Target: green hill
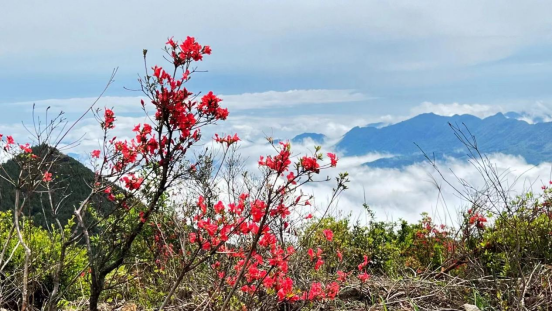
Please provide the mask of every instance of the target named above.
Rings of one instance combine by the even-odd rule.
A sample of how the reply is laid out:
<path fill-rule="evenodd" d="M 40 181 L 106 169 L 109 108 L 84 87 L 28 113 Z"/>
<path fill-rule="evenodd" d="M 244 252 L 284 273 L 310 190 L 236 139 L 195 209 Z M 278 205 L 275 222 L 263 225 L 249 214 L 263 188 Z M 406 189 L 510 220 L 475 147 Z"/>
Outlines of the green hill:
<path fill-rule="evenodd" d="M 94 179 L 94 172 L 76 160 L 54 149 L 54 151 L 48 160 L 58 157 L 58 161 L 53 166 L 51 171 L 53 180 L 50 186 L 56 189 L 53 193 L 53 201 L 55 205 L 60 204 L 57 208 L 57 214 L 63 225 L 71 218 L 75 209 L 90 193 L 90 189 L 89 185 Z M 24 214 L 32 218 L 35 223 L 44 227 L 47 223 L 51 223 L 53 214 L 48 201 L 48 195 L 44 186 L 40 186 L 31 196 L 30 203 L 24 211 Z M 0 179 L 0 210 L 5 211 L 14 209 L 15 189 L 10 183 L 3 179 Z M 19 175 L 19 167 L 13 160 L 9 160 L 1 165 L 4 170 L 2 174 L 7 174 L 14 179 Z M 93 202 L 99 211 L 105 211 L 113 207 L 113 203 L 104 198 L 96 198 Z M 39 155 L 47 154 L 47 150 L 45 145 L 32 147 L 34 154 Z"/>

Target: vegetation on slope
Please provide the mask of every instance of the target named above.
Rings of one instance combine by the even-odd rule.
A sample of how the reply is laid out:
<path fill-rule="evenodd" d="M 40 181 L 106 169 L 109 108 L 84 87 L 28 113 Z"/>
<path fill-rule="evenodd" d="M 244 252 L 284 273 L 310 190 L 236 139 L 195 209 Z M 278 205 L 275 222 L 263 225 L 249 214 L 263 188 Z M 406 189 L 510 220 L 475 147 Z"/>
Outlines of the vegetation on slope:
<path fill-rule="evenodd" d="M 90 186 L 94 179 L 94 172 L 78 161 L 56 150 L 54 150 L 48 157 L 47 161 L 51 161 L 55 159 L 54 164 L 51 170 L 52 177 L 56 182 L 55 187 L 57 191 L 52 191 L 53 201 L 60 203 L 57 207 L 58 217 L 63 226 L 73 217 L 73 212 L 90 193 Z M 52 213 L 48 205 L 48 192 L 44 185 L 41 185 L 35 190 L 36 194 L 30 197 L 29 207 L 26 211 L 26 215 L 31 218 L 34 224 L 44 227 L 48 224 L 52 223 Z M 15 189 L 5 178 L 0 178 L 0 211 L 13 211 L 15 198 Z M 15 160 L 11 159 L 0 165 L 4 176 L 10 177 L 15 181 L 19 175 L 21 170 Z M 107 211 L 114 207 L 114 204 L 104 198 L 98 197 L 93 200 L 99 211 Z M 33 154 L 41 155 L 46 153 L 46 148 L 52 148 L 44 145 L 32 147 Z"/>

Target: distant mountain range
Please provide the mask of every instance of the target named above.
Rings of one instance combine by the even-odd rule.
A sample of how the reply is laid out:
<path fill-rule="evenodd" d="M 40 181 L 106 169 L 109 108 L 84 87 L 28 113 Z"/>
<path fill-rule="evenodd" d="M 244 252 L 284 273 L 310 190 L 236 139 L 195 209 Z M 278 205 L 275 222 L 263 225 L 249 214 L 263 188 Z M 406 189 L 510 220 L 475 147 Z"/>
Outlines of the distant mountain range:
<path fill-rule="evenodd" d="M 501 153 L 513 155 L 519 155 L 525 158 L 528 163 L 537 164 L 544 162 L 551 162 L 552 146 L 552 122 L 544 122 L 533 124 L 518 120 L 519 116 L 511 115 L 507 117 L 500 113 L 483 119 L 470 115 L 441 116 L 431 113 L 425 113 L 402 122 L 378 128 L 372 124 L 364 127 L 355 127 L 345 134 L 340 142 L 336 145 L 336 149 L 347 156 L 357 156 L 366 154 L 371 152 L 392 154 L 392 157 L 380 159 L 366 164 L 373 167 L 397 168 L 419 162 L 424 161 L 424 156 L 415 143 L 421 147 L 427 154 L 435 156 L 438 161 L 447 157 L 461 158 L 466 156 L 466 151 L 461 143 L 454 134 L 448 123 L 467 129 L 475 136 L 479 149 L 484 153 Z"/>

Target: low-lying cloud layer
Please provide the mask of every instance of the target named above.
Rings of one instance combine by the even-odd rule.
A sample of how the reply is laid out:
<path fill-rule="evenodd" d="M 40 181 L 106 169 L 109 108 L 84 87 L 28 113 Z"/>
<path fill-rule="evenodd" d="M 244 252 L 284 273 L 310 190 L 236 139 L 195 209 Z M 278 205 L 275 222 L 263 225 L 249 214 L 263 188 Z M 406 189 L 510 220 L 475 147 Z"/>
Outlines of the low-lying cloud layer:
<path fill-rule="evenodd" d="M 421 163 L 399 169 L 381 169 L 365 167 L 361 164 L 391 155 L 381 154 L 370 154 L 360 157 L 340 157 L 338 168 L 325 172 L 331 177 L 346 170 L 350 175 L 351 182 L 348 189 L 333 208 L 333 212 L 363 220 L 367 217 L 362 206 L 366 202 L 380 219 L 417 221 L 421 212 L 427 212 L 439 221 L 450 223 L 457 221 L 459 210 L 466 208 L 466 204 L 436 173 L 429 164 Z M 274 150 L 264 138 L 268 136 L 278 139 L 289 139 L 302 132 L 317 132 L 328 136 L 322 147 L 325 153 L 334 151 L 333 147 L 345 133 L 355 126 L 362 126 L 374 122 L 396 123 L 423 112 L 432 112 L 445 115 L 470 113 L 482 117 L 495 114 L 498 110 L 485 105 L 451 104 L 436 104 L 425 102 L 410 111 L 408 115 L 379 116 L 347 114 L 340 115 L 322 114 L 280 116 L 246 115 L 232 112 L 240 109 L 233 107 L 229 119 L 216 126 L 206 128 L 203 132 L 203 144 L 210 146 L 214 133 L 237 134 L 241 137 L 240 152 L 245 160 L 247 169 L 253 172 L 257 171 L 257 161 L 260 155 L 264 156 L 274 154 Z M 366 96 L 351 91 L 329 90 L 298 90 L 286 92 L 271 92 L 224 96 L 226 105 L 237 106 L 243 101 L 246 108 L 258 101 L 261 109 L 289 101 L 293 105 L 320 101 L 322 97 L 329 97 L 328 102 L 365 100 Z M 526 163 L 522 158 L 497 154 L 489 157 L 505 175 L 506 182 L 513 183 L 513 193 L 519 193 L 525 189 L 537 189 L 551 179 L 551 163 L 545 163 L 535 167 Z M 139 97 L 105 97 L 99 105 L 114 107 L 117 118 L 116 126 L 111 134 L 121 139 L 133 139 L 132 128 L 137 124 L 149 121 L 140 110 Z M 99 148 L 101 131 L 97 121 L 89 114 L 66 138 L 65 143 L 81 142 L 74 147 L 64 151 L 80 155 L 80 159 L 87 159 L 90 151 Z M 457 176 L 478 187 L 483 185 L 481 177 L 469 162 L 452 159 L 438 165 L 448 180 L 455 182 Z M 38 116 L 47 106 L 51 106 L 51 115 L 57 110 L 68 111 L 68 120 L 74 120 L 76 115 L 92 102 L 91 97 L 62 100 L 48 100 L 36 102 Z M 30 141 L 30 135 L 22 124 L 5 119 L 0 124 L 0 133 L 14 136 L 18 141 L 25 142 Z M 306 191 L 315 194 L 317 205 L 322 206 L 328 201 L 334 183 L 330 182 L 307 187 Z M 299 156 L 313 152 L 314 143 L 308 139 L 302 143 L 293 145 L 293 154 Z M 538 103 L 535 110 L 527 111 L 536 115 L 545 115 L 551 111 Z M 11 107 L 22 109 L 32 110 L 30 103 L 14 103 Z M 322 105 L 329 104 L 323 101 Z"/>
<path fill-rule="evenodd" d="M 289 139 L 300 133 L 309 132 L 321 133 L 332 139 L 338 139 L 353 127 L 375 123 L 392 124 L 406 120 L 422 113 L 434 113 L 439 115 L 450 116 L 457 114 L 469 114 L 484 118 L 498 113 L 515 112 L 521 113 L 520 119 L 532 124 L 537 119 L 550 122 L 552 113 L 551 106 L 543 102 L 536 102 L 526 106 L 473 104 L 469 103 L 441 103 L 423 102 L 412 108 L 405 114 L 398 112 L 387 114 L 356 113 L 354 109 L 340 109 L 344 103 L 353 104 L 370 101 L 372 98 L 366 94 L 352 90 L 310 89 L 312 90 L 292 90 L 281 92 L 273 91 L 227 95 L 220 95 L 223 100 L 223 106 L 227 107 L 231 113 L 229 118 L 222 126 L 224 130 L 238 133 L 247 139 L 254 139 L 260 136 L 270 136 L 274 138 Z M 2 104 L 6 111 L 0 118 L 0 124 L 13 123 L 14 117 L 22 118 L 22 113 L 27 114 L 24 118 L 29 121 L 34 103 L 38 116 L 50 107 L 50 115 L 64 110 L 68 119 L 74 119 L 94 102 L 96 98 L 89 98 L 49 99 L 32 102 L 18 102 Z M 139 102 L 144 97 L 136 96 L 130 97 L 104 96 L 100 100 L 96 107 L 113 107 L 118 115 L 133 117 L 141 117 L 143 113 Z M 325 113 L 325 107 L 332 107 L 341 113 Z M 288 107 L 298 107 L 303 109 L 281 112 Z M 305 109 L 305 105 L 310 105 L 312 109 Z"/>
<path fill-rule="evenodd" d="M 411 222 L 418 220 L 422 212 L 426 212 L 436 220 L 443 223 L 454 224 L 458 222 L 460 213 L 470 208 L 469 203 L 461 197 L 452 187 L 448 185 L 428 163 L 420 163 L 400 169 L 378 169 L 359 166 L 353 166 L 341 165 L 338 170 L 349 171 L 351 181 L 350 188 L 342 196 L 335 209 L 343 215 L 351 214 L 354 219 L 359 218 L 364 221 L 366 215 L 362 206 L 366 202 L 376 214 L 377 219 L 397 220 L 401 218 Z M 498 171 L 504 174 L 503 178 L 505 183 L 511 190 L 512 195 L 521 194 L 525 190 L 537 191 L 551 179 L 551 163 L 544 163 L 538 166 L 529 165 L 521 158 L 499 154 L 495 154 L 489 158 L 497 167 Z M 481 176 L 468 161 L 451 160 L 437 165 L 448 181 L 452 182 L 455 187 L 462 191 L 464 190 L 456 178 L 461 178 L 478 189 L 483 187 L 485 183 Z M 324 200 L 330 192 L 332 185 L 326 184 L 319 184 L 312 188 L 317 198 Z"/>
<path fill-rule="evenodd" d="M 332 178 L 340 172 L 348 172 L 351 180 L 349 187 L 332 207 L 331 212 L 335 215 L 350 216 L 355 220 L 366 221 L 368 216 L 362 204 L 366 202 L 379 220 L 395 220 L 404 219 L 410 222 L 417 221 L 423 211 L 440 222 L 454 224 L 458 222 L 460 213 L 469 208 L 467 202 L 450 186 L 445 182 L 429 163 L 419 163 L 400 169 L 384 169 L 368 167 L 361 165 L 389 155 L 374 153 L 356 157 L 341 157 L 336 168 L 325 171 L 320 178 L 328 176 Z M 551 163 L 544 163 L 537 166 L 529 164 L 521 157 L 499 154 L 491 154 L 488 159 L 495 165 L 511 195 L 521 194 L 525 190 L 539 191 L 541 186 L 549 182 L 552 170 Z M 438 168 L 451 184 L 463 192 L 463 188 L 456 178 L 460 178 L 480 190 L 484 185 L 484 179 L 471 163 L 466 160 L 448 159 L 447 161 L 438 163 Z M 261 141 L 241 143 L 240 152 L 247 161 L 246 169 L 256 172 L 258 156 L 274 154 L 273 148 L 268 144 Z M 319 208 L 325 207 L 329 200 L 335 183 L 332 181 L 312 184 L 303 190 L 315 196 L 315 205 Z M 293 144 L 293 153 L 298 156 L 313 153 L 313 145 Z M 332 145 L 324 144 L 322 152 L 332 151 Z"/>

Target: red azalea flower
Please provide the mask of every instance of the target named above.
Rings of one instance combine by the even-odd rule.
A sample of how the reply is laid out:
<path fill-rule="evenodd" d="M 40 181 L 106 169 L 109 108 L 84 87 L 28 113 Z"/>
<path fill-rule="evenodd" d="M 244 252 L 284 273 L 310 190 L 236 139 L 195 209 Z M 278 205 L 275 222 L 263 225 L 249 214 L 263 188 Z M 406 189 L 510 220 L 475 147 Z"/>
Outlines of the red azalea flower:
<path fill-rule="evenodd" d="M 316 158 L 304 156 L 300 161 L 301 165 L 304 169 L 306 171 L 308 171 L 318 173 L 319 171 L 319 165 Z"/>
<path fill-rule="evenodd" d="M 333 237 L 333 232 L 329 229 L 325 229 L 321 232 L 323 232 L 323 234 L 328 241 L 332 241 Z"/>
<path fill-rule="evenodd" d="M 115 119 L 114 112 L 110 109 L 105 108 L 104 119 L 104 128 L 106 129 L 110 129 L 114 128 L 114 123 Z"/>
<path fill-rule="evenodd" d="M 52 173 L 46 172 L 44 172 L 43 176 L 43 180 L 44 182 L 48 182 L 52 181 Z"/>
<path fill-rule="evenodd" d="M 338 277 L 338 281 L 343 282 L 345 282 L 347 279 L 348 273 L 346 273 L 340 270 L 337 271 Z"/>
<path fill-rule="evenodd" d="M 360 274 L 357 276 L 359 280 L 363 283 L 367 281 L 370 277 L 370 275 L 365 272 L 361 274 Z"/>
<path fill-rule="evenodd" d="M 365 255 L 363 256 L 364 260 L 361 264 L 358 265 L 358 270 L 360 271 L 365 267 L 367 266 L 369 261 L 368 262 L 368 257 L 369 256 Z"/>
<path fill-rule="evenodd" d="M 313 249 L 310 248 L 307 253 L 308 253 L 309 256 L 312 261 L 314 257 L 314 254 Z"/>
<path fill-rule="evenodd" d="M 331 162 L 331 167 L 336 167 L 338 158 L 337 158 L 336 154 L 331 153 L 327 153 L 327 156 L 330 158 Z"/>
<path fill-rule="evenodd" d="M 327 298 L 332 299 L 334 299 L 337 295 L 338 294 L 340 289 L 340 285 L 334 281 L 326 286 L 327 292 Z"/>
<path fill-rule="evenodd" d="M 318 271 L 320 267 L 324 264 L 324 261 L 319 257 L 316 263 L 315 264 L 314 270 L 315 269 L 317 271 Z"/>

